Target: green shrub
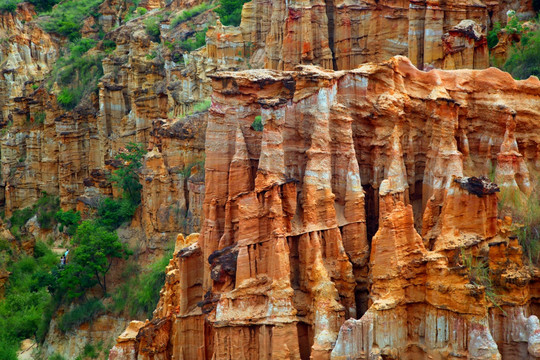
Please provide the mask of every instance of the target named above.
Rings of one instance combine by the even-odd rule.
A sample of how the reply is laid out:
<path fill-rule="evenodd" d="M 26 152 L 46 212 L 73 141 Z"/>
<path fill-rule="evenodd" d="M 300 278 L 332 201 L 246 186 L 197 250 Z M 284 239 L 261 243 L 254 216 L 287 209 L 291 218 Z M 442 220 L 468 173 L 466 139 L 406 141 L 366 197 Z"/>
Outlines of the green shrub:
<path fill-rule="evenodd" d="M 179 47 L 185 51 L 192 51 L 197 49 L 205 45 L 206 43 L 206 36 L 207 28 L 204 29 L 204 30 L 195 34 L 194 39 L 193 38 L 189 38 L 182 41 L 178 42 Z"/>
<path fill-rule="evenodd" d="M 0 3 L 0 12 L 9 12 L 13 13 L 16 11 L 17 7 L 17 4 L 21 1 L 19 0 L 1 0 Z"/>
<path fill-rule="evenodd" d="M 532 75 L 540 77 L 540 29 L 522 35 L 520 43 L 513 46 L 510 51 L 510 55 L 503 66 L 504 70 L 512 74 L 513 77 L 517 79 L 526 79 Z"/>
<path fill-rule="evenodd" d="M 139 173 L 142 166 L 142 159 L 146 153 L 146 151 L 142 144 L 141 144 L 131 142 L 126 145 L 126 150 L 118 153 L 115 158 L 121 161 L 119 168 L 115 170 L 110 178 L 111 182 L 121 191 L 124 198 L 129 200 L 134 207 L 140 203 L 140 193 L 142 186 L 139 181 Z"/>
<path fill-rule="evenodd" d="M 255 131 L 263 131 L 264 127 L 262 123 L 262 117 L 260 116 L 256 116 L 251 126 Z"/>
<path fill-rule="evenodd" d="M 14 211 L 9 221 L 9 228 L 13 235 L 18 238 L 20 237 L 20 229 L 35 215 L 37 215 L 37 220 L 41 228 L 46 229 L 51 229 L 53 225 L 54 214 L 59 210 L 59 199 L 60 198 L 43 193 L 42 197 L 32 206 L 19 210 Z"/>
<path fill-rule="evenodd" d="M 461 260 L 467 271 L 470 283 L 484 288 L 486 298 L 502 310 L 498 304 L 499 295 L 496 293 L 494 285 L 491 279 L 488 261 L 475 256 L 470 251 L 466 251 L 461 247 L 461 255 L 460 253 Z"/>
<path fill-rule="evenodd" d="M 34 257 L 23 256 L 17 261 L 11 260 L 8 269 L 11 273 L 6 287 L 4 299 L 0 300 L 0 359 L 17 359 L 13 355 L 19 348 L 20 340 L 33 337 L 42 322 L 42 315 L 51 300 L 46 284 L 37 281 L 37 275 L 47 273 L 58 265 L 58 258 L 44 243 L 37 243 Z"/>
<path fill-rule="evenodd" d="M 204 12 L 212 7 L 212 5 L 205 2 L 204 2 L 190 9 L 185 10 L 180 13 L 171 23 L 171 27 L 175 27 L 180 24 Z"/>
<path fill-rule="evenodd" d="M 534 30 L 519 20 L 515 12 L 510 12 L 508 22 L 504 29 L 506 33 L 519 35 L 520 41 L 512 45 L 509 51 L 509 55 L 506 61 L 502 66 L 498 64 L 503 70 L 509 72 L 515 79 L 526 79 L 532 75 L 536 76 L 540 76 L 540 28 Z M 488 34 L 488 44 L 491 47 L 495 46 L 497 42 L 496 31 L 500 28 L 500 24 L 495 24 L 494 30 Z M 537 25 L 539 25 L 539 19 L 535 19 Z"/>
<path fill-rule="evenodd" d="M 146 14 L 147 13 L 147 9 L 142 7 L 138 7 L 137 6 L 136 11 L 139 16 L 142 16 Z"/>
<path fill-rule="evenodd" d="M 70 210 L 66 211 L 58 210 L 55 215 L 55 218 L 59 224 L 59 231 L 64 232 L 71 236 L 75 235 L 77 227 L 81 220 L 81 215 L 79 211 Z"/>
<path fill-rule="evenodd" d="M 51 229 L 53 226 L 53 221 L 56 213 L 60 207 L 59 197 L 51 196 L 45 193 L 43 195 L 37 202 L 33 207 L 37 215 L 37 220 L 41 228 L 46 229 Z"/>
<path fill-rule="evenodd" d="M 97 15 L 97 9 L 104 0 L 67 0 L 60 3 L 51 10 L 43 20 L 41 23 L 44 29 L 49 32 L 53 32 L 67 37 L 72 41 L 78 40 L 81 36 L 80 32 L 85 18 L 91 15 Z"/>
<path fill-rule="evenodd" d="M 97 213 L 98 216 L 97 223 L 111 231 L 116 229 L 123 224 L 131 220 L 136 210 L 136 206 L 128 199 L 117 199 L 105 198 L 99 205 Z"/>
<path fill-rule="evenodd" d="M 76 98 L 77 96 L 73 95 L 75 94 L 67 88 L 63 88 L 60 92 L 57 98 L 58 103 L 63 107 L 67 109 L 71 109 L 75 107 L 77 103 Z"/>
<path fill-rule="evenodd" d="M 66 360 L 63 356 L 57 353 L 55 353 L 49 357 L 48 360 Z"/>
<path fill-rule="evenodd" d="M 148 35 L 151 36 L 153 41 L 157 42 L 159 41 L 160 33 L 160 20 L 162 20 L 158 17 L 154 16 L 144 20 L 144 22 L 145 30 Z"/>
<path fill-rule="evenodd" d="M 94 359 L 98 357 L 98 354 L 94 345 L 90 343 L 87 343 L 84 348 L 83 351 L 83 357 L 86 358 L 90 358 Z"/>
<path fill-rule="evenodd" d="M 510 216 L 518 227 L 515 233 L 523 250 L 524 256 L 529 263 L 538 265 L 540 262 L 540 199 L 538 186 L 533 191 L 531 195 L 526 198 L 523 197 L 519 190 L 514 191 L 502 189 L 499 204 L 499 212 L 500 216 Z"/>
<path fill-rule="evenodd" d="M 491 49 L 495 47 L 498 43 L 499 42 L 498 37 L 498 33 L 500 33 L 502 27 L 500 23 L 496 22 L 495 24 L 494 22 L 493 29 L 488 33 L 487 40 L 488 48 Z"/>
<path fill-rule="evenodd" d="M 100 314 L 104 312 L 105 308 L 102 302 L 98 299 L 91 299 L 81 304 L 77 305 L 69 311 L 64 314 L 58 321 L 58 327 L 61 332 L 66 333 L 75 328 L 83 324 L 92 320 Z"/>
<path fill-rule="evenodd" d="M 42 111 L 41 112 L 37 112 L 34 116 L 35 123 L 40 125 L 43 124 L 44 124 L 46 117 L 46 113 Z"/>
<path fill-rule="evenodd" d="M 79 57 L 70 56 L 70 58 L 62 58 L 57 61 L 57 64 L 51 75 L 49 82 L 50 88 L 56 81 L 61 88 L 61 90 L 57 97 L 58 103 L 67 110 L 71 110 L 78 105 L 82 98 L 98 90 L 98 82 L 103 74 L 103 70 L 101 61 L 104 55 L 88 55 L 86 54 Z"/>
<path fill-rule="evenodd" d="M 116 43 L 112 40 L 108 39 L 104 39 L 102 43 L 102 48 L 103 46 L 104 51 L 109 52 L 114 51 L 112 50 L 116 49 Z"/>
<path fill-rule="evenodd" d="M 15 210 L 9 220 L 9 228 L 13 235 L 17 238 L 21 236 L 20 229 L 34 216 L 35 212 L 31 207 L 28 207 L 20 210 Z"/>
<path fill-rule="evenodd" d="M 40 13 L 50 11 L 54 5 L 55 5 L 60 1 L 58 0 L 30 0 L 28 1 L 34 5 L 37 12 Z"/>
<path fill-rule="evenodd" d="M 210 99 L 206 99 L 202 101 L 195 104 L 193 108 L 193 113 L 198 113 L 207 111 L 211 106 L 211 101 Z"/>
<path fill-rule="evenodd" d="M 220 7 L 216 11 L 220 17 L 220 21 L 225 25 L 239 26 L 241 21 L 241 15 L 243 4 L 247 2 L 247 0 L 220 0 Z"/>
<path fill-rule="evenodd" d="M 172 250 L 170 250 L 164 256 L 157 260 L 145 269 L 142 273 L 139 271 L 132 271 L 128 273 L 133 277 L 117 288 L 113 296 L 113 310 L 119 314 L 125 311 L 128 312 L 130 317 L 146 318 L 151 319 L 154 310 L 159 300 L 160 291 L 165 282 L 165 269 L 172 257 Z"/>

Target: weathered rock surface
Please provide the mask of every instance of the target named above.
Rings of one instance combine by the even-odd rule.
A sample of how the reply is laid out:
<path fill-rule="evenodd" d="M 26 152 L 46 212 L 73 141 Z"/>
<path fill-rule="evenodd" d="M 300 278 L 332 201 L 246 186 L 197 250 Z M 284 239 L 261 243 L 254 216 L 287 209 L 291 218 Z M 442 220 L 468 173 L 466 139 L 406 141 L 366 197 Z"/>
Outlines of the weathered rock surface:
<path fill-rule="evenodd" d="M 88 206 L 95 206 L 101 197 L 114 193 L 107 176 L 115 167 L 114 155 L 129 142 L 143 143 L 149 151 L 142 170 L 143 200 L 140 223 L 147 237 L 168 235 L 173 236 L 180 231 L 190 232 L 199 230 L 204 188 L 204 145 L 207 117 L 205 113 L 186 116 L 194 106 L 209 97 L 209 88 L 204 82 L 204 75 L 199 76 L 205 65 L 198 62 L 201 57 L 191 56 L 194 60 L 189 66 L 160 57 L 152 59 L 147 56 L 157 48 L 157 43 L 152 42 L 144 30 L 143 19 L 135 19 L 108 34 L 117 44 L 117 50 L 103 60 L 104 75 L 99 84 L 99 95 L 86 101 L 69 113 L 58 106 L 54 97 L 42 88 L 34 90 L 28 76 L 32 76 L 37 84 L 50 69 L 45 64 L 35 63 L 45 55 L 40 55 L 41 48 L 31 50 L 32 57 L 18 63 L 8 86 L 14 91 L 18 83 L 24 84 L 24 88 L 16 93 L 4 93 L 7 97 L 3 123 L 0 145 L 2 172 L 0 188 L 0 201 L 9 217 L 13 210 L 30 206 L 45 192 L 60 197 L 62 207 L 82 210 Z M 34 25 L 22 24 L 19 18 L 25 14 L 22 10 L 17 16 L 3 15 L 4 23 L 16 28 L 5 31 L 26 34 L 27 28 L 34 29 Z M 32 41 L 49 46 L 48 34 L 40 33 L 32 38 L 28 46 L 34 46 Z M 5 64 L 9 64 L 26 52 L 18 48 L 8 54 Z M 20 9 L 32 10 L 28 5 L 19 5 Z M 34 74 L 33 68 L 42 69 L 42 73 Z M 106 2 L 102 6 L 114 6 Z M 9 73 L 4 71 L 6 79 Z"/>
<path fill-rule="evenodd" d="M 85 323 L 65 334 L 58 329 L 56 319 L 52 320 L 50 328 L 41 350 L 46 359 L 56 353 L 67 359 L 74 359 L 82 353 L 86 344 L 91 343 L 102 343 L 104 349 L 110 349 L 114 343 L 114 337 L 121 333 L 124 328 L 130 324 L 128 320 L 107 315 L 101 315 L 95 319 L 90 323 Z"/>
<path fill-rule="evenodd" d="M 36 14 L 33 5 L 26 3 L 19 3 L 15 13 L 3 12 L 0 15 L 0 59 L 2 70 L 0 77 L 0 122 L 8 122 L 8 111 L 12 109 L 14 99 L 29 94 L 33 92 L 32 85 L 38 85 L 52 68 L 59 55 L 59 42 L 43 30 L 35 23 L 31 21 Z"/>
<path fill-rule="evenodd" d="M 217 26 L 208 33 L 208 54 L 219 62 L 227 60 L 240 66 L 245 62 L 249 62 L 251 68 L 263 67 L 271 69 L 293 70 L 297 64 L 314 64 L 328 69 L 341 70 L 353 69 L 367 61 L 380 62 L 396 55 L 408 56 L 417 67 L 425 69 L 434 68 L 454 69 L 469 68 L 482 69 L 490 66 L 486 35 L 492 24 L 497 21 L 505 23 L 507 10 L 514 9 L 522 16 L 533 16 L 532 1 L 398 1 L 394 0 L 340 1 L 280 1 L 254 0 L 244 5 L 241 24 L 239 28 Z"/>
<path fill-rule="evenodd" d="M 518 181 L 538 170 L 540 151 L 540 80 L 516 81 L 498 69 L 420 72 L 406 58 L 396 57 L 381 65 L 367 64 L 351 71 L 332 72 L 313 67 L 300 67 L 295 73 L 264 70 L 219 73 L 212 76 L 214 92 L 206 139 L 206 181 L 203 230 L 196 243 L 179 241 L 179 249 L 167 270 L 167 281 L 153 319 L 143 327 L 129 343 L 118 341 L 117 348 L 128 346 L 134 359 L 174 358 L 245 359 L 407 359 L 432 358 L 519 359 L 538 357 L 537 278 L 524 264 L 518 240 L 509 236 L 508 220 L 498 220 L 497 201 L 498 188 L 508 186 L 519 192 L 528 192 Z M 479 176 L 491 174 L 492 167 L 501 180 L 498 186 Z M 256 131 L 250 126 L 256 116 L 262 116 L 263 132 Z M 475 269 L 480 267 L 488 271 L 482 279 Z"/>

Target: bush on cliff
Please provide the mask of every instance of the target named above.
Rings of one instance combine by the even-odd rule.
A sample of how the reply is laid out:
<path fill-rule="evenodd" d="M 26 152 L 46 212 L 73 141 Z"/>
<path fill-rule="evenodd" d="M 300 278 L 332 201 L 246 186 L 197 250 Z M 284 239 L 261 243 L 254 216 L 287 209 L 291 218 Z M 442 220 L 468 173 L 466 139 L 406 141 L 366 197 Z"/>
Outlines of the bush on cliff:
<path fill-rule="evenodd" d="M 115 170 L 110 179 L 113 184 L 123 193 L 123 197 L 129 200 L 134 205 L 138 205 L 141 200 L 141 195 L 140 193 L 142 186 L 139 181 L 139 173 L 142 166 L 142 159 L 146 153 L 146 151 L 142 144 L 130 142 L 126 146 L 126 151 L 120 151 L 115 158 L 121 161 L 120 165 L 117 170 Z"/>
<path fill-rule="evenodd" d="M 176 17 L 174 19 L 171 23 L 171 27 L 175 27 L 180 24 L 204 12 L 212 7 L 212 4 L 211 4 L 205 2 L 193 7 L 194 8 L 184 10 Z"/>
<path fill-rule="evenodd" d="M 535 20 L 537 26 L 532 26 L 528 23 L 519 20 L 515 12 L 510 12 L 507 25 L 502 30 L 509 34 L 515 34 L 519 35 L 520 41 L 513 44 L 509 50 L 509 54 L 505 63 L 501 65 L 497 65 L 517 79 L 526 79 L 532 75 L 536 76 L 540 76 L 540 17 Z M 493 30 L 489 32 L 487 39 L 489 48 L 495 47 L 498 43 L 498 38 L 497 34 L 501 31 L 501 25 L 495 22 Z"/>
<path fill-rule="evenodd" d="M 81 37 L 80 31 L 84 23 L 84 19 L 90 16 L 99 16 L 98 9 L 103 0 L 68 0 L 60 3 L 44 16 L 42 20 L 40 21 L 42 26 L 46 31 L 56 33 L 66 37 L 73 42 Z"/>
<path fill-rule="evenodd" d="M 15 13 L 17 6 L 18 3 L 22 1 L 18 0 L 1 0 L 0 3 L 0 12 L 4 13 L 6 12 Z M 1 353 L 1 347 L 0 349 L 0 355 Z"/>
<path fill-rule="evenodd" d="M 161 33 L 160 29 L 160 25 L 161 17 L 159 16 L 153 16 L 144 20 L 145 30 L 147 34 L 151 37 L 153 42 L 159 42 L 159 38 Z"/>
<path fill-rule="evenodd" d="M 228 25 L 239 26 L 241 21 L 241 15 L 243 4 L 247 2 L 247 0 L 220 0 L 220 7 L 214 11 L 220 16 L 220 20 L 224 25 Z"/>
<path fill-rule="evenodd" d="M 522 194 L 516 191 L 506 190 L 501 191 L 501 197 L 499 203 L 499 212 L 500 216 L 510 216 L 517 228 L 516 233 L 520 244 L 523 250 L 524 257 L 528 260 L 530 264 L 534 264 L 538 265 L 540 261 L 540 202 L 539 193 L 540 189 L 538 187 L 533 190 L 532 194 L 525 199 L 522 196 Z"/>
<path fill-rule="evenodd" d="M 61 332 L 66 333 L 75 328 L 81 325 L 86 322 L 89 322 L 105 310 L 105 307 L 101 301 L 101 300 L 93 298 L 95 299 L 90 299 L 80 304 L 76 305 L 68 311 L 59 319 L 58 323 L 58 327 Z"/>
<path fill-rule="evenodd" d="M 59 231 L 64 232 L 71 236 L 75 235 L 78 225 L 81 220 L 81 215 L 79 211 L 70 210 L 66 211 L 60 210 L 55 213 L 55 218 L 59 225 Z"/>
<path fill-rule="evenodd" d="M 102 290 L 104 296 L 107 295 L 107 275 L 115 259 L 127 258 L 131 253 L 124 244 L 121 243 L 116 232 L 111 232 L 91 221 L 84 221 L 78 228 L 76 233 L 71 243 L 74 247 L 71 262 L 66 267 L 62 275 L 63 278 L 65 273 L 69 271 L 67 276 L 71 278 L 75 273 L 78 278 L 79 282 L 73 289 L 68 286 L 67 291 L 75 290 L 74 295 L 79 295 L 78 290 L 83 290 L 88 289 L 97 284 Z"/>
<path fill-rule="evenodd" d="M 16 354 L 21 340 L 34 337 L 40 325 L 44 311 L 51 299 L 46 284 L 40 281 L 40 275 L 49 273 L 49 271 L 57 266 L 59 259 L 44 243 L 38 243 L 33 257 L 23 255 L 17 261 L 10 255 L 7 268 L 11 273 L 6 287 L 5 298 L 0 301 L 0 359 L 17 359 Z"/>
<path fill-rule="evenodd" d="M 532 75 L 540 77 L 540 29 L 535 31 L 523 33 L 521 39 L 520 43 L 514 45 L 510 51 L 510 55 L 502 68 L 511 74 L 515 79 L 526 79 Z"/>
<path fill-rule="evenodd" d="M 137 206 L 128 199 L 117 199 L 105 198 L 100 204 L 98 208 L 96 223 L 110 231 L 113 231 L 131 219 L 135 213 Z"/>
<path fill-rule="evenodd" d="M 177 43 L 179 47 L 183 50 L 187 52 L 193 51 L 205 45 L 206 43 L 206 36 L 207 28 L 205 28 L 205 29 L 199 32 L 195 33 L 194 37 L 186 39 Z"/>
<path fill-rule="evenodd" d="M 59 198 L 48 194 L 44 192 L 41 197 L 33 206 L 22 209 L 15 210 L 9 220 L 9 229 L 16 238 L 20 238 L 21 234 L 21 228 L 35 215 L 37 215 L 37 220 L 41 228 L 46 229 L 51 229 L 54 225 L 54 215 L 59 208 Z"/>
<path fill-rule="evenodd" d="M 112 297 L 114 301 L 111 309 L 118 314 L 127 313 L 131 318 L 148 319 L 152 319 L 152 314 L 157 305 L 160 295 L 160 291 L 165 282 L 165 269 L 173 255 L 173 249 L 169 249 L 162 257 L 158 259 L 141 272 L 136 262 L 126 267 L 122 278 L 127 279 L 116 291 Z"/>
<path fill-rule="evenodd" d="M 98 81 L 103 76 L 103 70 L 101 61 L 104 55 L 90 55 L 86 54 L 77 56 L 75 51 L 69 58 L 61 58 L 57 61 L 57 65 L 51 74 L 48 84 L 51 89 L 55 82 L 62 88 L 57 98 L 58 103 L 68 111 L 76 107 L 84 97 L 89 95 L 97 90 Z"/>

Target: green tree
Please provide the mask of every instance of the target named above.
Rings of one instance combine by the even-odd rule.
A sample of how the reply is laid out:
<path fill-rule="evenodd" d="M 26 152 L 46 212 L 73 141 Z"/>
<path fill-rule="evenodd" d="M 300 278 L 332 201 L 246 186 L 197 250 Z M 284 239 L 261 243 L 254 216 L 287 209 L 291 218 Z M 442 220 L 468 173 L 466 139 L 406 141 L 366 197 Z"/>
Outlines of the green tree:
<path fill-rule="evenodd" d="M 524 26 L 518 21 L 516 16 L 512 16 L 506 28 L 509 33 L 515 33 L 520 34 L 520 41 L 512 46 L 509 57 L 503 66 L 503 70 L 508 71 L 515 79 L 527 79 L 530 75 L 540 76 L 540 29 L 533 30 L 526 26 Z"/>
<path fill-rule="evenodd" d="M 126 147 L 127 151 L 120 152 L 116 157 L 117 160 L 121 160 L 120 167 L 115 171 L 111 177 L 113 184 L 123 192 L 124 197 L 130 200 L 134 205 L 138 205 L 140 202 L 140 191 L 142 187 L 139 181 L 139 172 L 142 165 L 142 159 L 146 152 L 142 144 L 130 142 Z"/>
<path fill-rule="evenodd" d="M 224 25 L 228 25 L 239 26 L 241 21 L 241 15 L 243 4 L 247 2 L 247 0 L 220 0 L 220 7 L 215 10 L 218 14 L 220 16 L 220 20 Z"/>
<path fill-rule="evenodd" d="M 107 293 L 107 281 L 106 277 L 113 263 L 114 259 L 127 258 L 131 252 L 120 242 L 116 232 L 110 232 L 91 221 L 84 221 L 79 226 L 76 234 L 71 243 L 75 246 L 72 258 L 73 263 L 67 266 L 64 272 L 69 271 L 69 277 L 75 277 L 79 280 L 68 287 L 84 290 L 91 287 L 97 283 L 101 288 L 105 296 Z"/>
<path fill-rule="evenodd" d="M 65 231 L 68 235 L 72 236 L 75 235 L 77 227 L 81 219 L 80 211 L 76 211 L 72 210 L 64 211 L 60 210 L 55 213 L 55 218 L 60 225 L 59 230 L 61 232 Z"/>

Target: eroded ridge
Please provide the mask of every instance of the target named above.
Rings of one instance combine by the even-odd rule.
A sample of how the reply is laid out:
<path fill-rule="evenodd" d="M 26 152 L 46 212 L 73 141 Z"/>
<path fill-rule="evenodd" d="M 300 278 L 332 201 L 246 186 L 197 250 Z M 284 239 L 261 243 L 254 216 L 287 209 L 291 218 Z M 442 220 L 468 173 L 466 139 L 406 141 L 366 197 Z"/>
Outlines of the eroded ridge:
<path fill-rule="evenodd" d="M 529 195 L 538 180 L 533 175 L 540 165 L 540 80 L 516 81 L 498 69 L 419 72 L 407 58 L 396 57 L 382 64 L 367 64 L 351 71 L 333 72 L 310 66 L 287 72 L 264 70 L 219 73 L 213 76 L 213 103 L 207 128 L 204 215 L 201 237 L 178 238 L 176 254 L 167 270 L 167 280 L 152 322 L 132 325 L 138 329 L 120 339 L 110 358 L 234 359 L 414 359 L 429 358 L 520 359 L 540 357 L 537 278 L 523 262 L 521 246 L 511 232 L 512 220 L 498 218 L 497 189 Z M 475 260 L 484 268 L 492 287 L 471 276 Z M 256 132 L 251 123 L 260 115 L 264 129 Z M 481 177 L 491 174 L 496 183 Z"/>

